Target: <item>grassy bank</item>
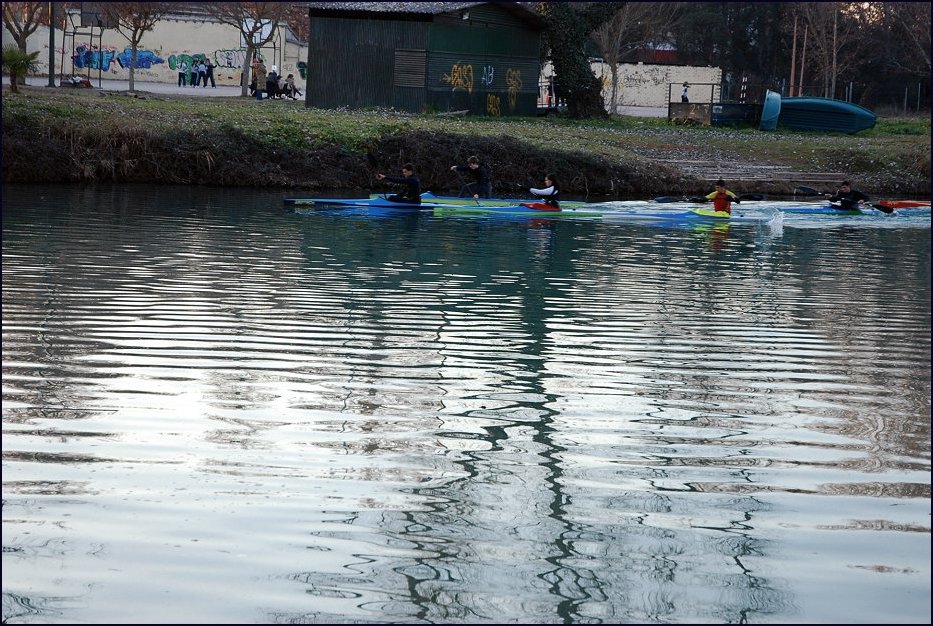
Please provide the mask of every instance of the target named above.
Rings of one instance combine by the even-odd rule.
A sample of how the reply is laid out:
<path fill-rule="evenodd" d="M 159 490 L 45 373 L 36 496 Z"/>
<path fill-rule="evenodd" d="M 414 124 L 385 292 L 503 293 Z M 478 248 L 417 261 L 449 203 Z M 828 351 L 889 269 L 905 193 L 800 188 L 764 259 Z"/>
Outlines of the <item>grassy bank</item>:
<path fill-rule="evenodd" d="M 393 174 L 404 161 L 416 162 L 425 187 L 443 191 L 460 187 L 449 166 L 477 153 L 493 165 L 498 193 L 516 193 L 554 171 L 566 192 L 596 196 L 637 197 L 706 191 L 707 183 L 672 161 L 757 164 L 807 171 L 843 172 L 872 193 L 928 194 L 930 187 L 930 119 L 881 119 L 875 129 L 852 136 L 785 131 L 763 133 L 756 130 L 672 126 L 664 120 L 622 118 L 609 121 L 578 121 L 556 118 L 499 119 L 398 114 L 384 111 L 326 111 L 305 109 L 302 102 L 174 96 L 135 98 L 122 93 L 25 87 L 21 94 L 3 93 L 3 179 L 9 182 L 111 181 L 266 186 L 318 189 L 369 190 L 376 170 Z M 730 186 L 737 191 L 757 191 L 762 182 L 734 180 Z M 784 181 L 787 192 L 794 186 Z"/>

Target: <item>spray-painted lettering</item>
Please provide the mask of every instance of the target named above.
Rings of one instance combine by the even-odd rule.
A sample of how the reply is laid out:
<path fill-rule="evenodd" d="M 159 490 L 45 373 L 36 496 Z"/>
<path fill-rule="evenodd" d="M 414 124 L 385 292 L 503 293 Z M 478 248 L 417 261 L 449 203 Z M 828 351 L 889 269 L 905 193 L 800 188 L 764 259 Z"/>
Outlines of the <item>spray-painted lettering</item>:
<path fill-rule="evenodd" d="M 506 80 L 509 106 L 510 110 L 514 112 L 517 107 L 517 96 L 522 87 L 521 72 L 522 71 L 510 68 L 507 71 Z"/>
<path fill-rule="evenodd" d="M 307 63 L 303 62 L 297 62 L 297 69 L 302 80 L 307 80 Z"/>
<path fill-rule="evenodd" d="M 488 94 L 487 99 L 486 110 L 489 115 L 497 116 L 501 116 L 501 98 L 493 94 Z"/>
<path fill-rule="evenodd" d="M 152 51 L 146 50 L 141 50 L 137 49 L 136 69 L 150 69 L 153 64 L 163 64 L 164 60 L 155 55 Z M 132 53 L 132 48 L 125 48 L 125 50 L 116 57 L 118 62 L 122 68 L 127 68 L 131 65 Z"/>
<path fill-rule="evenodd" d="M 471 94 L 474 86 L 474 77 L 472 65 L 464 65 L 454 64 L 449 75 L 445 74 L 442 78 L 442 82 L 446 83 L 451 85 L 453 92 L 461 88 Z"/>
<path fill-rule="evenodd" d="M 483 67 L 483 71 L 481 79 L 482 84 L 488 87 L 492 86 L 494 79 L 494 66 L 488 65 Z"/>
<path fill-rule="evenodd" d="M 72 59 L 76 68 L 82 68 L 100 69 L 104 71 L 109 71 L 111 64 L 116 56 L 114 51 L 110 50 L 91 50 L 80 44 L 76 49 Z"/>

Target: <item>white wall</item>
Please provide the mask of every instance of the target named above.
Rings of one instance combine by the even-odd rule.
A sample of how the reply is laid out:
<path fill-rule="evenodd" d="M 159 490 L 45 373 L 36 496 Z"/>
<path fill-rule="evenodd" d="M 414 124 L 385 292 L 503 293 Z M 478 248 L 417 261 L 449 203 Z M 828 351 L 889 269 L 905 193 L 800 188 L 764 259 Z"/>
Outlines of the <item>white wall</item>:
<path fill-rule="evenodd" d="M 680 102 L 681 84 L 686 81 L 692 85 L 689 94 L 691 102 L 710 102 L 712 98 L 718 101 L 722 72 L 720 68 L 710 67 L 639 64 L 619 64 L 617 72 L 617 106 L 667 107 L 669 101 Z M 603 95 L 607 111 L 610 111 L 611 89 L 611 74 L 609 65 L 600 61 L 594 61 L 590 63 L 594 73 L 603 83 Z M 543 67 L 541 79 L 545 84 L 553 73 L 552 65 L 548 63 Z M 672 89 L 671 82 L 676 85 Z"/>
<path fill-rule="evenodd" d="M 139 81 L 160 82 L 177 84 L 178 75 L 177 66 L 183 58 L 203 54 L 218 66 L 214 72 L 217 85 L 239 85 L 242 62 L 245 49 L 240 46 L 240 32 L 233 27 L 197 17 L 175 17 L 161 20 L 150 32 L 145 33 L 139 47 L 135 79 Z M 128 41 L 114 29 L 104 29 L 102 46 L 99 41 L 100 29 L 95 28 L 92 48 L 89 35 L 67 36 L 59 29 L 55 29 L 55 74 L 86 76 L 90 70 L 91 77 L 96 78 L 100 66 L 102 79 L 128 80 L 130 51 Z M 275 41 L 276 51 L 270 46 L 263 47 L 262 54 L 269 68 L 273 64 L 280 65 L 280 75 L 294 74 L 299 89 L 305 91 L 305 67 L 307 60 L 307 46 L 284 42 L 284 27 Z M 40 25 L 27 41 L 27 52 L 40 51 L 38 75 L 48 75 L 49 37 L 48 27 Z M 16 45 L 12 36 L 4 26 L 2 30 L 2 45 Z M 90 29 L 78 28 L 86 34 Z"/>

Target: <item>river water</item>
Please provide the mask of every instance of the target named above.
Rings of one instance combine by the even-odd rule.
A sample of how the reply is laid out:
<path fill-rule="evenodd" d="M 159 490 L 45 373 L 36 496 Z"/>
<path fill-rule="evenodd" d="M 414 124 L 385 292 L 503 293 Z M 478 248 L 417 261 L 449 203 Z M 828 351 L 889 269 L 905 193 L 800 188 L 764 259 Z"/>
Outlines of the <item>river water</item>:
<path fill-rule="evenodd" d="M 580 220 L 512 220 L 288 210 L 277 192 L 186 187 L 3 187 L 3 622 L 25 623 L 930 623 L 930 367 L 931 363 L 930 218 L 800 218 L 775 227 L 756 225 L 675 227 Z"/>

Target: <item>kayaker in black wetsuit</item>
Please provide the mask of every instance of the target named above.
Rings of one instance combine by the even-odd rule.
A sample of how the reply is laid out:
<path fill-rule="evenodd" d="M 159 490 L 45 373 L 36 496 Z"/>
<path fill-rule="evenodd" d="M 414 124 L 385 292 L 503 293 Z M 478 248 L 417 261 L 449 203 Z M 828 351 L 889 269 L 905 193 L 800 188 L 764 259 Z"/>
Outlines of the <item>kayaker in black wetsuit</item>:
<path fill-rule="evenodd" d="M 829 201 L 839 203 L 839 208 L 843 210 L 852 210 L 857 208 L 860 203 L 869 199 L 869 197 L 858 190 L 851 188 L 849 181 L 842 181 L 838 189 L 834 195 L 830 196 Z"/>
<path fill-rule="evenodd" d="M 532 188 L 529 190 L 532 195 L 539 196 L 544 198 L 544 203 L 553 207 L 559 208 L 559 185 L 554 174 L 547 174 L 544 179 L 545 188 Z"/>
<path fill-rule="evenodd" d="M 402 177 L 389 176 L 379 173 L 375 175 L 378 180 L 404 185 L 405 189 L 401 192 L 387 197 L 389 201 L 413 204 L 421 204 L 421 192 L 420 181 L 414 172 L 414 166 L 410 163 L 405 163 L 401 169 Z"/>
<path fill-rule="evenodd" d="M 486 165 L 482 164 L 477 156 L 472 156 L 468 158 L 466 166 L 452 166 L 450 170 L 458 173 L 466 173 L 473 176 L 474 182 L 464 184 L 460 192 L 460 197 L 464 197 L 471 196 L 475 199 L 481 198 L 490 198 L 492 195 L 492 187 L 490 170 Z"/>

